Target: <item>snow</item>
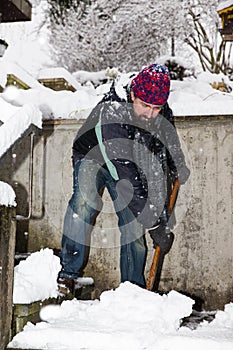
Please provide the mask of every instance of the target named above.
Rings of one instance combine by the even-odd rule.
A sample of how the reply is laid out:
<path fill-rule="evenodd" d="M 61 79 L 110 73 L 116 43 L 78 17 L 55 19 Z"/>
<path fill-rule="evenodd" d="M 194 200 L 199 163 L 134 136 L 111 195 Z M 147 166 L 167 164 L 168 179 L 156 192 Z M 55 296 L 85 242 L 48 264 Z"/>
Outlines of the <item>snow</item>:
<path fill-rule="evenodd" d="M 14 191 L 10 185 L 2 181 L 0 181 L 0 205 L 7 206 L 16 206 L 16 204 L 15 200 L 16 196 Z"/>
<path fill-rule="evenodd" d="M 6 101 L 0 96 L 0 105 L 1 113 L 0 118 L 1 122 L 5 123 L 9 118 L 19 110 L 19 107 L 17 107 Z M 9 88 L 8 92 L 9 91 L 13 91 L 17 93 L 18 93 L 18 90 L 13 89 L 13 90 Z"/>
<path fill-rule="evenodd" d="M 9 87 L 0 95 L 3 99 L 9 103 L 13 103 L 17 106 L 23 106 L 28 103 L 31 103 L 41 111 L 43 119 L 60 119 L 58 118 L 67 119 L 75 119 L 86 118 L 91 109 L 98 103 L 101 97 L 96 94 L 93 87 L 85 88 L 79 90 L 75 92 L 67 91 L 55 91 L 51 89 L 43 87 L 44 88 L 35 88 L 28 90 L 24 90 L 13 87 Z"/>
<path fill-rule="evenodd" d="M 98 72 L 78 71 L 73 73 L 74 78 L 81 84 L 83 84 L 89 81 L 93 82 L 94 84 L 98 84 L 101 80 L 105 80 L 106 78 L 106 72 L 107 71 L 103 70 Z"/>
<path fill-rule="evenodd" d="M 217 11 L 220 11 L 231 6 L 233 6 L 233 1 L 231 0 L 223 0 L 225 1 L 220 1 L 220 2 L 217 8 Z"/>
<path fill-rule="evenodd" d="M 61 268 L 59 258 L 53 255 L 53 251 L 47 248 L 40 251 L 34 253 L 28 257 L 25 261 L 21 261 L 14 269 L 14 277 L 13 300 L 13 304 L 27 304 L 31 303 L 35 301 L 47 299 L 51 297 L 58 297 L 57 286 L 56 281 L 57 275 Z"/>
<path fill-rule="evenodd" d="M 211 74 L 207 72 L 202 72 L 195 80 L 189 79 L 182 81 L 171 81 L 171 92 L 169 98 L 169 103 L 173 111 L 174 115 L 184 116 L 205 115 L 233 115 L 233 82 L 229 81 L 228 77 L 227 77 L 222 74 Z M 229 89 L 232 89 L 231 92 L 223 92 L 212 88 L 211 84 L 216 83 L 220 83 L 224 82 Z"/>
<path fill-rule="evenodd" d="M 83 301 L 75 299 L 63 301 L 60 305 L 48 305 L 43 307 L 40 312 L 41 322 L 34 324 L 28 322 L 24 329 L 13 338 L 8 347 L 14 348 L 60 350 L 113 350 L 117 349 L 152 350 L 178 350 L 195 349 L 204 350 L 209 347 L 213 350 L 231 350 L 233 343 L 233 303 L 225 305 L 224 311 L 218 310 L 212 322 L 203 321 L 196 329 L 191 329 L 186 326 L 181 326 L 181 320 L 191 314 L 194 301 L 190 298 L 173 290 L 166 294 L 162 295 L 148 291 L 128 282 L 120 283 L 118 288 L 106 291 L 101 294 L 100 299 Z M 61 267 L 59 258 L 53 254 L 52 249 L 46 248 L 30 255 L 25 261 L 21 261 L 15 268 L 13 303 L 26 303 L 58 296 L 56 281 L 57 274 Z M 78 282 L 84 284 L 92 284 L 93 280 L 89 277 L 82 277 Z"/>
<path fill-rule="evenodd" d="M 81 86 L 81 85 L 72 75 L 72 74 L 62 67 L 57 67 L 55 68 L 49 68 L 41 69 L 38 74 L 37 76 L 38 80 L 42 79 L 57 78 L 62 78 L 69 82 L 69 84 L 73 86 L 76 90 L 80 88 Z"/>
<path fill-rule="evenodd" d="M 14 271 L 13 300 L 13 304 L 29 304 L 33 302 L 50 298 L 57 298 L 59 295 L 56 281 L 58 273 L 61 270 L 60 259 L 53 254 L 53 250 L 46 248 L 34 253 L 33 253 L 25 260 L 21 260 L 19 264 L 15 266 Z M 93 279 L 90 277 L 79 277 L 76 282 L 77 287 L 78 286 L 90 285 L 94 283 Z"/>

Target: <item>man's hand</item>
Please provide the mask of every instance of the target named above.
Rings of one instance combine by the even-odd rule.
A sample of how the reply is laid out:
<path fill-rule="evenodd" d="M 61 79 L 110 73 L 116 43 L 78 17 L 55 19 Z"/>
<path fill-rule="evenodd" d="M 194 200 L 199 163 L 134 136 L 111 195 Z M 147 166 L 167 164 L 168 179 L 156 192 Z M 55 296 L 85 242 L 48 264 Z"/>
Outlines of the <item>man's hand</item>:
<path fill-rule="evenodd" d="M 163 254 L 167 254 L 170 250 L 174 240 L 174 235 L 167 226 L 161 225 L 158 226 L 154 228 L 148 229 L 148 231 L 153 241 L 153 245 L 155 249 L 157 245 L 158 246 L 159 246 Z"/>

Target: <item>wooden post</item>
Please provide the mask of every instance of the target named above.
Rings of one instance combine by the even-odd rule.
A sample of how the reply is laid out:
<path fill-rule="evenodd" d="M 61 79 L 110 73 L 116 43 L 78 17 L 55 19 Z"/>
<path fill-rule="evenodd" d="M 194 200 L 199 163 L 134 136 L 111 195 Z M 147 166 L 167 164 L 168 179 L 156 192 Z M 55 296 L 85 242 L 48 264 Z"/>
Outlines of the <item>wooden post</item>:
<path fill-rule="evenodd" d="M 13 281 L 14 265 L 15 247 L 16 225 L 12 218 L 15 216 L 15 208 L 12 208 L 4 206 L 0 206 L 0 350 L 5 350 L 5 349 L 11 338 L 12 309 L 13 299 Z"/>

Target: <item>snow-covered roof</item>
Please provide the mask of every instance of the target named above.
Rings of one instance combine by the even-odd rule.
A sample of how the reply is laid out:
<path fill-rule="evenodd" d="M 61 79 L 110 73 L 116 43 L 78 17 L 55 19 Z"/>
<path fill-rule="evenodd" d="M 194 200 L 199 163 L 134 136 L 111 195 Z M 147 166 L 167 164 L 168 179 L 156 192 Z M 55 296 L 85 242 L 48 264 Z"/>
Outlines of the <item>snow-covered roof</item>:
<path fill-rule="evenodd" d="M 229 7 L 233 6 L 233 1 L 231 0 L 225 0 L 221 2 L 220 2 L 217 8 L 217 10 L 218 12 L 223 10 Z"/>
<path fill-rule="evenodd" d="M 73 77 L 71 73 L 64 68 L 62 67 L 58 67 L 56 68 L 51 68 L 41 69 L 38 74 L 38 80 L 49 79 L 54 79 L 61 78 L 65 79 L 68 83 L 68 84 L 72 86 L 77 90 L 81 87 L 81 84 L 77 82 L 77 80 Z"/>

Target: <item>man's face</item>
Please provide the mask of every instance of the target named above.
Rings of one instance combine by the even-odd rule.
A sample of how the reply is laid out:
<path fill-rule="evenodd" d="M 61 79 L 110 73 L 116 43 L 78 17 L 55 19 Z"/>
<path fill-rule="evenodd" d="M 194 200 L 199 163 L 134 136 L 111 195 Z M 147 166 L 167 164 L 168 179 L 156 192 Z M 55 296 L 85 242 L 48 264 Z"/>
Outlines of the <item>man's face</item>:
<path fill-rule="evenodd" d="M 131 91 L 131 98 L 133 102 L 133 109 L 135 116 L 139 118 L 142 121 L 148 121 L 156 118 L 162 108 L 151 104 L 146 103 L 141 100 L 134 95 L 133 91 Z"/>

